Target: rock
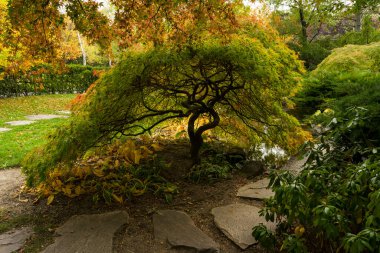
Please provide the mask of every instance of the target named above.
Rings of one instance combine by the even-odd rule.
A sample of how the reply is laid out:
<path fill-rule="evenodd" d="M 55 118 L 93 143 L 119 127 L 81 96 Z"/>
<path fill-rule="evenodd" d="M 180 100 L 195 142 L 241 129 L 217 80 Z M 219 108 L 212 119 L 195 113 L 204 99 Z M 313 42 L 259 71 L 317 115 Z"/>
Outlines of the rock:
<path fill-rule="evenodd" d="M 68 118 L 68 116 L 63 115 L 47 114 L 40 114 L 36 115 L 30 115 L 25 117 L 29 120 L 43 120 L 47 119 L 62 118 Z"/>
<path fill-rule="evenodd" d="M 0 253 L 10 253 L 16 251 L 17 251 L 22 248 L 27 239 L 32 235 L 32 230 L 29 226 L 21 229 L 15 229 L 0 235 Z"/>
<path fill-rule="evenodd" d="M 237 147 L 233 147 L 235 148 L 232 148 L 225 153 L 224 152 L 224 157 L 225 155 L 226 159 L 230 164 L 235 165 L 235 164 L 246 160 L 246 154 L 244 150 L 244 149 Z"/>
<path fill-rule="evenodd" d="M 239 189 L 237 195 L 238 197 L 242 197 L 254 199 L 266 199 L 272 196 L 274 196 L 274 192 L 270 189 L 267 188 L 267 187 L 269 183 L 269 178 L 264 178 L 262 179 L 252 183 L 250 183 L 240 188 Z"/>
<path fill-rule="evenodd" d="M 56 233 L 60 235 L 60 236 L 56 238 L 54 243 L 46 248 L 43 252 L 46 253 L 74 253 L 72 252 L 81 253 L 111 253 L 113 246 L 113 238 L 116 231 L 124 224 L 128 223 L 129 217 L 125 211 L 116 211 L 102 214 L 73 216 L 62 226 L 56 230 Z"/>
<path fill-rule="evenodd" d="M 284 166 L 282 169 L 285 170 L 287 170 L 296 175 L 300 173 L 302 170 L 302 168 L 306 162 L 308 158 L 309 157 L 304 157 L 300 159 L 301 158 L 295 157 L 291 157 L 288 161 Z"/>
<path fill-rule="evenodd" d="M 21 120 L 19 121 L 15 121 L 5 122 L 5 124 L 8 124 L 12 126 L 17 126 L 28 125 L 33 123 L 36 121 L 25 120 Z"/>
<path fill-rule="evenodd" d="M 154 233 L 155 239 L 161 242 L 168 242 L 174 249 L 178 249 L 182 252 L 191 252 L 208 253 L 219 252 L 219 245 L 217 244 L 209 237 L 202 231 L 196 227 L 192 219 L 185 213 L 180 211 L 170 210 L 161 210 L 153 215 L 153 219 Z"/>
<path fill-rule="evenodd" d="M 5 132 L 11 130 L 10 128 L 4 128 L 0 127 L 0 132 Z"/>
<path fill-rule="evenodd" d="M 274 223 L 266 222 L 264 217 L 259 216 L 259 212 L 260 208 L 253 206 L 238 203 L 225 206 L 213 208 L 211 212 L 214 216 L 214 221 L 217 227 L 231 240 L 241 248 L 245 249 L 257 242 L 252 235 L 252 231 L 253 227 L 261 223 L 267 226 L 270 230 L 274 231 L 276 227 Z"/>
<path fill-rule="evenodd" d="M 253 178 L 257 176 L 261 175 L 264 173 L 265 167 L 264 163 L 259 161 L 247 161 L 245 162 L 244 162 L 239 170 L 242 173 L 248 177 L 246 178 Z"/>
<path fill-rule="evenodd" d="M 59 110 L 61 111 L 57 111 L 57 113 L 62 114 L 70 115 L 71 113 L 71 111 L 67 110 Z"/>

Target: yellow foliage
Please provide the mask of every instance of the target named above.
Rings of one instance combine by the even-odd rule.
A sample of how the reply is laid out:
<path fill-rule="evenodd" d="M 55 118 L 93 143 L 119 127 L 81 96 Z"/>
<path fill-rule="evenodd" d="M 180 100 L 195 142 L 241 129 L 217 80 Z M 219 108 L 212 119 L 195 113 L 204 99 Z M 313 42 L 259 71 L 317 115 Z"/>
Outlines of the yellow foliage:
<path fill-rule="evenodd" d="M 152 157 L 155 151 L 161 148 L 159 144 L 155 143 L 149 143 L 146 145 L 138 144 L 131 140 L 124 143 L 116 141 L 105 148 L 94 150 L 90 153 L 85 154 L 82 159 L 79 159 L 71 168 L 60 164 L 49 173 L 45 182 L 38 185 L 35 190 L 38 194 L 48 197 L 47 204 L 49 205 L 53 202 L 55 195 L 61 194 L 71 198 L 86 194 L 103 195 L 106 201 L 114 201 L 121 204 L 127 199 L 133 196 L 138 196 L 142 195 L 152 188 L 156 191 L 161 191 L 165 193 L 175 193 L 177 188 L 173 185 L 162 182 L 154 182 L 149 178 L 138 179 L 133 173 L 133 166 L 139 166 L 142 161 Z"/>
<path fill-rule="evenodd" d="M 47 205 L 50 205 L 53 201 L 54 199 L 54 195 L 50 195 L 47 200 Z"/>

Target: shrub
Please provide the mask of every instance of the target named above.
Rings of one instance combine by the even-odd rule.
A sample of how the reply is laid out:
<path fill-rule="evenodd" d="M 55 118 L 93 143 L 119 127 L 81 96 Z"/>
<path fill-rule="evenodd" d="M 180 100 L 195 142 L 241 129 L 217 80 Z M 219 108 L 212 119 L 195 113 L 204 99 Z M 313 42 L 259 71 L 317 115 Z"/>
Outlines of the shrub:
<path fill-rule="evenodd" d="M 5 73 L 4 78 L 0 79 L 0 96 L 4 97 L 13 96 L 28 95 L 48 93 L 71 93 L 76 92 L 80 93 L 85 91 L 89 86 L 99 78 L 99 74 L 103 71 L 102 69 L 89 66 L 75 65 L 67 65 L 63 71 L 59 71 L 48 64 L 42 64 L 32 67 L 25 72 L 13 73 Z"/>
<path fill-rule="evenodd" d="M 88 152 L 83 157 L 72 164 L 59 164 L 47 174 L 46 179 L 43 183 L 38 184 L 35 189 L 36 193 L 43 197 L 47 197 L 47 204 L 51 204 L 56 196 L 64 196 L 72 198 L 84 195 L 92 195 L 94 201 L 105 200 L 107 203 L 114 202 L 122 203 L 131 199 L 149 192 L 162 196 L 168 201 L 172 200 L 172 195 L 177 192 L 176 186 L 168 182 L 160 175 L 160 171 L 165 165 L 155 158 L 154 153 L 160 147 L 155 143 L 143 143 L 130 140 L 125 142 L 117 141 L 101 148 L 96 148 Z"/>
<path fill-rule="evenodd" d="M 24 170 L 28 173 L 29 182 L 36 180 L 43 180 L 46 172 L 60 162 L 69 162 L 79 157 L 91 147 L 102 144 L 118 136 L 136 136 L 146 133 L 152 133 L 161 124 L 169 124 L 182 119 L 187 120 L 187 135 L 190 141 L 190 153 L 194 164 L 200 163 L 200 149 L 204 141 L 204 133 L 219 127 L 232 137 L 242 137 L 249 141 L 267 142 L 271 144 L 277 144 L 289 150 L 296 149 L 299 140 L 303 139 L 302 131 L 297 120 L 286 112 L 284 106 L 298 85 L 302 68 L 294 53 L 278 40 L 265 44 L 258 40 L 245 35 L 238 35 L 227 44 L 221 39 L 212 39 L 178 49 L 165 46 L 145 49 L 140 51 L 131 50 L 120 63 L 98 81 L 78 100 L 69 124 L 58 131 L 50 138 L 49 143 L 24 162 Z"/>
<path fill-rule="evenodd" d="M 332 108 L 336 111 L 343 111 L 350 106 L 367 106 L 373 113 L 377 113 L 380 109 L 378 108 L 380 91 L 380 43 L 374 43 L 366 46 L 355 46 L 351 45 L 343 48 L 337 49 L 319 65 L 317 69 L 313 71 L 305 81 L 304 86 L 294 99 L 296 103 L 296 114 L 303 116 L 312 114 L 317 110 L 323 110 L 327 108 Z"/>
<path fill-rule="evenodd" d="M 376 116 L 364 108 L 352 107 L 340 115 L 333 114 L 325 126 L 328 130 L 322 134 L 316 143 L 310 142 L 305 145 L 305 151 L 309 158 L 300 175 L 295 176 L 285 171 L 276 171 L 271 174 L 270 185 L 275 192 L 275 196 L 267 200 L 261 214 L 268 220 L 279 222 L 277 237 L 278 247 L 288 252 L 334 252 L 342 248 L 348 252 L 367 252 L 378 251 L 380 247 L 380 159 L 379 153 L 380 141 L 367 130 L 367 126 Z M 272 237 L 261 227 L 255 227 L 254 236 L 265 245 L 272 246 L 267 241 Z"/>

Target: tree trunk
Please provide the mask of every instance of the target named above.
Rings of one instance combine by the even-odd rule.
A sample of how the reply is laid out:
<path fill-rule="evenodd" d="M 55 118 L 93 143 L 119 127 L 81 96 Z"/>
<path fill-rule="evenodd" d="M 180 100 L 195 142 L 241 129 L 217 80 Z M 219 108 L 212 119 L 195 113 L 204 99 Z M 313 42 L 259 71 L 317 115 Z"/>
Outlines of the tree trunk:
<path fill-rule="evenodd" d="M 191 158 L 193 162 L 193 165 L 200 164 L 201 160 L 200 155 L 200 150 L 203 144 L 203 139 L 201 134 L 198 134 L 194 136 L 190 140 L 190 152 Z"/>
<path fill-rule="evenodd" d="M 301 27 L 301 39 L 303 44 L 306 44 L 308 40 L 307 31 L 308 24 L 307 23 L 305 19 L 305 18 L 302 6 L 300 6 L 299 11 L 299 15 Z"/>
<path fill-rule="evenodd" d="M 197 112 L 192 114 L 188 122 L 188 133 L 190 141 L 190 152 L 191 158 L 193 162 L 193 166 L 200 163 L 200 154 L 199 156 L 200 149 L 203 143 L 203 140 L 201 134 L 200 136 L 196 136 L 195 129 L 195 122 L 201 114 Z"/>
<path fill-rule="evenodd" d="M 83 64 L 85 66 L 87 65 L 86 56 L 86 52 L 84 46 L 84 44 L 79 32 L 77 32 L 78 39 L 81 51 L 82 52 Z"/>
<path fill-rule="evenodd" d="M 362 13 L 360 10 L 356 12 L 355 15 L 355 31 L 359 32 L 361 30 L 362 24 Z"/>
<path fill-rule="evenodd" d="M 220 120 L 220 118 L 217 112 L 212 108 L 207 108 L 208 112 L 211 117 L 212 117 L 212 121 L 206 124 L 201 126 L 196 130 L 195 129 L 195 122 L 199 117 L 201 114 L 201 112 L 195 112 L 191 115 L 189 120 L 188 123 L 188 133 L 190 141 L 191 146 L 190 147 L 190 153 L 193 163 L 193 165 L 200 164 L 201 160 L 200 155 L 200 150 L 202 146 L 203 142 L 203 139 L 202 134 L 207 130 L 215 128 L 219 124 Z"/>

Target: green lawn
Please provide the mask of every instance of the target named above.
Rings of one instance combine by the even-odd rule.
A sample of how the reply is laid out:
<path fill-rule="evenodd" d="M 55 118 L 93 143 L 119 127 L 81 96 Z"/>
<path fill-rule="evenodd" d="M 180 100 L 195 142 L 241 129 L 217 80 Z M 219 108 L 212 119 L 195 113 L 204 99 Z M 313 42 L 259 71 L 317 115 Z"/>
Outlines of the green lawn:
<path fill-rule="evenodd" d="M 45 142 L 47 136 L 66 121 L 66 119 L 54 119 L 38 121 L 30 125 L 20 126 L 10 126 L 5 124 L 5 122 L 17 120 L 25 120 L 24 116 L 35 114 L 56 114 L 58 110 L 67 110 L 67 104 L 76 96 L 72 94 L 48 95 L 13 98 L 0 99 L 0 127 L 5 127 L 13 129 L 6 132 L 0 132 L 0 168 L 15 166 L 19 165 L 26 153 Z"/>

